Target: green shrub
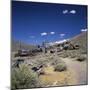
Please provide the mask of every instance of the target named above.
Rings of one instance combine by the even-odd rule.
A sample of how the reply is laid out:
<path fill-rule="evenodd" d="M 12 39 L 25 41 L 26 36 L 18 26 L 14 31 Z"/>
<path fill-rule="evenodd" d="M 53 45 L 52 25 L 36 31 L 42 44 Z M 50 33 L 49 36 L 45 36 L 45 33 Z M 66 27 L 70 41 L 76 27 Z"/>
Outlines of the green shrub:
<path fill-rule="evenodd" d="M 38 83 L 38 75 L 32 71 L 32 70 L 28 68 L 29 67 L 25 65 L 21 65 L 20 68 L 16 68 L 12 70 L 11 77 L 11 84 L 12 90 L 19 89 L 25 89 L 29 88 L 38 87 L 39 83 L 38 85 L 39 81 Z"/>
<path fill-rule="evenodd" d="M 63 62 L 61 63 L 60 63 L 56 65 L 54 70 L 57 71 L 61 71 L 59 72 L 67 70 L 67 67 L 65 63 Z"/>

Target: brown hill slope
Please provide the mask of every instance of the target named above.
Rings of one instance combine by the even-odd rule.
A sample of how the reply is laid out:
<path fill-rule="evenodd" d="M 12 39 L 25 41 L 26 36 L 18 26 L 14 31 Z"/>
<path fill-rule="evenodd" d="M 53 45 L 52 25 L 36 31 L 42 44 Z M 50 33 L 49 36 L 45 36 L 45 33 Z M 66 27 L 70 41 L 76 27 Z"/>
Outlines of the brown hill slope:
<path fill-rule="evenodd" d="M 73 44 L 79 44 L 81 49 L 87 50 L 87 32 L 82 32 L 82 33 L 72 38 L 71 41 Z"/>
<path fill-rule="evenodd" d="M 27 44 L 25 43 L 13 40 L 12 39 L 11 46 L 11 51 L 16 51 L 20 49 L 22 49 L 29 50 L 37 48 L 35 47 L 37 46 Z"/>

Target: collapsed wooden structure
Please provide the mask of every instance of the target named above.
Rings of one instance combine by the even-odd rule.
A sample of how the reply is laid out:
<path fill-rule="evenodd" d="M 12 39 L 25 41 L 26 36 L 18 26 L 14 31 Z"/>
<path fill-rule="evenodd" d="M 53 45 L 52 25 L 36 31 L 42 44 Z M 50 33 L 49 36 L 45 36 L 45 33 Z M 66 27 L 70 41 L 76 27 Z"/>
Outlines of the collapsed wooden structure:
<path fill-rule="evenodd" d="M 69 41 L 68 41 L 58 44 L 50 46 L 45 47 L 47 46 L 44 44 L 42 46 L 38 45 L 39 46 L 35 49 L 31 50 L 18 50 L 18 51 L 15 55 L 15 57 L 22 56 L 20 57 L 25 56 L 34 56 L 38 54 L 39 53 L 48 53 L 48 51 L 51 53 L 60 52 L 64 50 L 73 50 L 78 49 L 81 47 L 77 44 L 73 44 Z"/>

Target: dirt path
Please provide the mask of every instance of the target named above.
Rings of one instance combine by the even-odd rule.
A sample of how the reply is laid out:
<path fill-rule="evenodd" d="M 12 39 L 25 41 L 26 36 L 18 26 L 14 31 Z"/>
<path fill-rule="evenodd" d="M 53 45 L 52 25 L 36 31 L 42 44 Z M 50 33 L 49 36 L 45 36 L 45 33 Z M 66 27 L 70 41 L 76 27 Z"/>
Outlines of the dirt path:
<path fill-rule="evenodd" d="M 82 62 L 76 61 L 75 59 L 67 58 L 62 58 L 62 59 L 66 64 L 69 70 L 75 72 L 75 77 L 73 77 L 77 80 L 77 84 L 86 84 L 87 82 L 87 62 L 86 61 Z"/>
<path fill-rule="evenodd" d="M 86 61 L 82 62 L 79 62 L 75 60 L 75 57 L 74 59 L 70 58 L 63 58 L 57 57 L 59 58 L 66 63 L 68 69 L 67 70 L 67 71 L 60 72 L 56 72 L 54 71 L 54 67 L 53 66 L 49 66 L 46 68 L 45 69 L 46 74 L 45 75 L 41 75 L 40 78 L 44 84 L 44 85 L 49 86 L 62 86 L 65 85 L 63 86 L 70 85 L 74 85 L 87 84 L 87 79 L 86 75 L 87 77 L 86 73 L 87 75 L 86 69 L 87 71 L 87 62 Z"/>
<path fill-rule="evenodd" d="M 59 72 L 55 72 L 53 67 L 52 66 L 48 66 L 50 67 L 45 68 L 45 72 L 46 74 L 45 75 L 41 75 L 40 78 L 44 85 L 44 86 L 48 87 L 46 86 L 63 86 L 70 85 L 74 85 L 78 82 L 72 77 L 74 77 L 74 73 L 71 72 L 73 71 L 67 71 Z"/>

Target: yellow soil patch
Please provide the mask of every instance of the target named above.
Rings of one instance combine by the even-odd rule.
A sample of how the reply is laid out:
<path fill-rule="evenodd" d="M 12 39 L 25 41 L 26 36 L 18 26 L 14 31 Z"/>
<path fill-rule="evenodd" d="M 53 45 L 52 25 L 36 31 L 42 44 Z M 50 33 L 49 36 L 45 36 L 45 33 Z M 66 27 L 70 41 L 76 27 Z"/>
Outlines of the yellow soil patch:
<path fill-rule="evenodd" d="M 70 85 L 74 85 L 78 82 L 74 79 L 74 74 L 75 76 L 74 72 L 70 71 L 67 70 L 67 71 L 58 72 L 54 71 L 54 67 L 50 66 L 48 67 L 47 67 L 44 69 L 45 73 L 45 75 L 40 75 L 40 79 L 44 85 L 49 86 L 57 86 Z"/>

